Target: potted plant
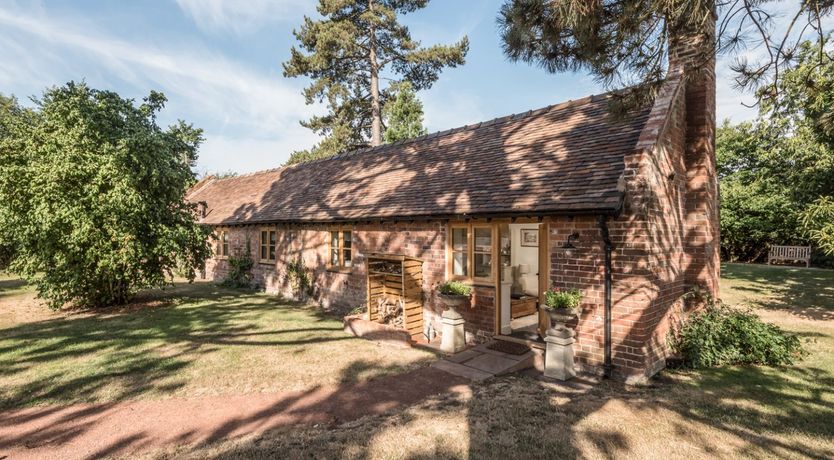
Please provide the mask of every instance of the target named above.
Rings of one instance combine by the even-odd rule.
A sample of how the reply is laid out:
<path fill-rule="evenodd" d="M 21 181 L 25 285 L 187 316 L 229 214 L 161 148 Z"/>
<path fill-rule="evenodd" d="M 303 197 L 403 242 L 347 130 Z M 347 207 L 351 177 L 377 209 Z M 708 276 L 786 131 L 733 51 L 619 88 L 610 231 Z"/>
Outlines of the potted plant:
<path fill-rule="evenodd" d="M 437 289 L 438 294 L 438 298 L 446 307 L 454 309 L 466 303 L 470 299 L 472 291 L 472 287 L 461 282 L 457 281 L 448 281 L 439 285 Z"/>
<path fill-rule="evenodd" d="M 555 328 L 558 324 L 564 327 L 564 324 L 574 319 L 579 308 L 582 297 L 581 290 L 574 288 L 565 290 L 555 287 L 553 287 L 545 292 L 545 303 L 544 308 L 550 317 L 551 321 Z"/>

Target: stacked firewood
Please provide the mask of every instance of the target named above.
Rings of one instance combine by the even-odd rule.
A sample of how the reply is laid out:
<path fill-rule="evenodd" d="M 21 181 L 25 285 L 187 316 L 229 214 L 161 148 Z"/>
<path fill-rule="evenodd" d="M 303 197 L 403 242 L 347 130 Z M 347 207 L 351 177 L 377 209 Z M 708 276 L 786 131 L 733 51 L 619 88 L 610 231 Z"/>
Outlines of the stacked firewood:
<path fill-rule="evenodd" d="M 379 323 L 391 325 L 400 328 L 402 328 L 404 324 L 403 314 L 404 310 L 404 303 L 402 299 L 398 299 L 396 302 L 392 302 L 384 298 L 380 298 L 378 300 L 377 311 L 379 312 L 378 319 Z"/>

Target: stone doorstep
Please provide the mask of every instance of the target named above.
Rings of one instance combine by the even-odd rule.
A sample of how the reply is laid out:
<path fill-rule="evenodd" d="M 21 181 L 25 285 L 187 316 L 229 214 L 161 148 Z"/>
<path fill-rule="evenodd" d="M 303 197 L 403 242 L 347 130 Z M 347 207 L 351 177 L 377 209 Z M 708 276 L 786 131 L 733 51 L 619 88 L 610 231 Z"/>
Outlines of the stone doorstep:
<path fill-rule="evenodd" d="M 495 375 L 506 373 L 508 369 L 515 367 L 519 361 L 486 353 L 462 363 L 463 365 L 485 372 Z"/>
<path fill-rule="evenodd" d="M 494 377 L 493 374 L 460 364 L 445 360 L 440 360 L 433 363 L 431 366 L 435 368 L 448 373 L 466 378 L 470 380 L 478 382 Z"/>
<path fill-rule="evenodd" d="M 526 359 L 532 356 L 532 351 L 519 355 L 511 354 L 487 348 L 487 344 L 478 345 L 474 350 L 482 353 L 509 359 L 517 361 L 521 361 Z"/>
<path fill-rule="evenodd" d="M 493 376 L 517 372 L 532 367 L 536 367 L 537 354 L 531 351 L 522 355 L 514 355 L 488 349 L 485 345 L 480 345 L 447 357 L 431 365 L 441 370 L 476 381 L 480 381 Z"/>

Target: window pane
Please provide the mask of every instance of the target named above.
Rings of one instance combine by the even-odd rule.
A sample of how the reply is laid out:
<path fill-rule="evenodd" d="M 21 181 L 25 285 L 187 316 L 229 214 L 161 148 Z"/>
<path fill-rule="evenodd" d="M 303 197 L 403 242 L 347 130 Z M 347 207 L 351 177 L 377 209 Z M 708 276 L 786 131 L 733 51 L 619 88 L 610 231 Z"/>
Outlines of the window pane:
<path fill-rule="evenodd" d="M 452 228 L 452 246 L 454 251 L 467 251 L 468 240 L 467 228 Z"/>
<path fill-rule="evenodd" d="M 261 234 L 261 245 L 263 245 L 267 244 L 267 233 L 266 231 L 262 231 Z"/>
<path fill-rule="evenodd" d="M 475 253 L 474 256 L 474 276 L 478 278 L 491 278 L 491 270 L 492 258 L 491 254 L 487 254 Z"/>
<path fill-rule="evenodd" d="M 269 233 L 269 237 L 270 245 L 274 246 L 276 243 L 277 239 L 277 235 L 275 231 L 270 231 Z"/>
<path fill-rule="evenodd" d="M 344 266 L 346 267 L 350 267 L 352 266 L 351 257 L 351 250 L 348 249 L 343 251 Z"/>
<path fill-rule="evenodd" d="M 466 252 L 453 252 L 453 274 L 459 276 L 468 276 L 468 260 Z"/>
<path fill-rule="evenodd" d="M 339 248 L 339 232 L 337 231 L 331 231 L 331 249 L 335 249 L 334 250 Z"/>
<path fill-rule="evenodd" d="M 489 228 L 475 228 L 474 231 L 475 242 L 475 246 L 474 250 L 480 252 L 491 252 L 492 246 L 492 230 Z"/>
<path fill-rule="evenodd" d="M 331 251 L 331 265 L 338 265 L 339 263 L 339 257 L 338 253 L 339 253 L 338 249 L 334 249 L 332 250 Z"/>
<path fill-rule="evenodd" d="M 261 248 L 260 254 L 260 258 L 263 260 L 266 260 L 267 258 L 267 247 L 262 245 Z"/>
<path fill-rule="evenodd" d="M 269 255 L 269 260 L 273 260 L 276 258 L 275 255 L 275 246 L 270 244 L 268 253 Z"/>
<path fill-rule="evenodd" d="M 350 231 L 344 231 L 343 234 L 343 246 L 346 250 L 351 248 L 352 238 L 352 232 Z"/>

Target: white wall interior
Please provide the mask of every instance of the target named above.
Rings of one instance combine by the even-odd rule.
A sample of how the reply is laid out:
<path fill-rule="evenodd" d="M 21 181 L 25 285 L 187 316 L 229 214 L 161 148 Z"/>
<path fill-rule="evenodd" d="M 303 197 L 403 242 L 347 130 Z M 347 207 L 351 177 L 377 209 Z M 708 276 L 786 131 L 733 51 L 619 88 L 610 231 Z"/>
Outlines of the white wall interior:
<path fill-rule="evenodd" d="M 512 243 L 511 248 L 511 263 L 520 285 L 523 292 L 530 295 L 538 296 L 538 275 L 539 270 L 538 261 L 538 247 L 521 246 L 521 229 L 533 229 L 537 231 L 540 224 L 510 224 L 511 239 Z M 524 275 L 518 275 L 519 265 L 526 264 L 530 266 L 529 274 Z"/>

